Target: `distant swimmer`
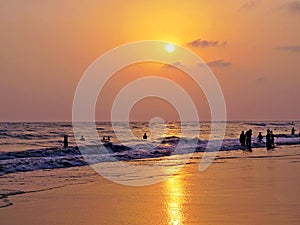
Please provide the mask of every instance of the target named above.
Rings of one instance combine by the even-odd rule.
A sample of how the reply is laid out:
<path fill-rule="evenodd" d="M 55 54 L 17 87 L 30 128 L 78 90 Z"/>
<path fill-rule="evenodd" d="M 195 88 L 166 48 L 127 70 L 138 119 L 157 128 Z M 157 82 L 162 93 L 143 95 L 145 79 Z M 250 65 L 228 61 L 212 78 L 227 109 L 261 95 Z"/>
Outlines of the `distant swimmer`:
<path fill-rule="evenodd" d="M 241 146 L 245 147 L 246 143 L 245 145 L 246 137 L 244 131 L 242 131 L 240 135 L 239 141 L 240 141 Z"/>
<path fill-rule="evenodd" d="M 64 148 L 67 148 L 68 146 L 68 135 L 64 135 Z"/>
<path fill-rule="evenodd" d="M 85 141 L 85 138 L 82 136 L 81 135 L 80 141 Z"/>
<path fill-rule="evenodd" d="M 105 142 L 110 142 L 110 136 L 103 136 L 102 141 Z"/>
<path fill-rule="evenodd" d="M 144 133 L 143 138 L 145 140 L 148 138 L 146 133 Z"/>
<path fill-rule="evenodd" d="M 259 132 L 257 139 L 258 143 L 265 143 L 263 141 L 263 137 L 262 132 Z"/>
<path fill-rule="evenodd" d="M 295 129 L 294 126 L 291 130 L 291 135 L 295 135 Z"/>

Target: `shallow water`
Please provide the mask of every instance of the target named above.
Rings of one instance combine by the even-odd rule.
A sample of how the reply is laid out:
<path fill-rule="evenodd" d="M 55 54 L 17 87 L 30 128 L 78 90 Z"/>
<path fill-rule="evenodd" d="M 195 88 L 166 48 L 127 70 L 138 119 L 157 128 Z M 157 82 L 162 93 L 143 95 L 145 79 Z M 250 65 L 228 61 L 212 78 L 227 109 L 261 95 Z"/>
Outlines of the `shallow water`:
<path fill-rule="evenodd" d="M 198 172 L 199 161 L 204 153 L 198 152 L 191 155 L 189 161 L 182 170 L 162 182 L 146 187 L 133 187 L 121 185 L 111 182 L 98 175 L 88 166 L 41 170 L 22 173 L 12 173 L 1 176 L 0 181 L 0 215 L 5 224 L 40 224 L 43 220 L 45 224 L 186 224 L 299 224 L 299 175 L 300 155 L 299 146 L 281 146 L 272 151 L 267 151 L 263 148 L 256 148 L 249 152 L 239 150 L 233 151 L 221 151 L 208 169 L 203 172 Z M 139 180 L 143 179 L 142 173 L 138 173 L 138 166 L 148 164 L 159 163 L 167 157 L 158 157 L 133 160 L 126 162 L 137 167 L 137 172 L 125 175 L 114 162 L 103 162 L 98 165 L 111 169 L 111 176 L 119 177 L 123 180 Z M 172 155 L 164 162 L 165 170 L 170 166 L 181 165 L 184 155 Z M 157 177 L 163 174 L 151 174 Z"/>

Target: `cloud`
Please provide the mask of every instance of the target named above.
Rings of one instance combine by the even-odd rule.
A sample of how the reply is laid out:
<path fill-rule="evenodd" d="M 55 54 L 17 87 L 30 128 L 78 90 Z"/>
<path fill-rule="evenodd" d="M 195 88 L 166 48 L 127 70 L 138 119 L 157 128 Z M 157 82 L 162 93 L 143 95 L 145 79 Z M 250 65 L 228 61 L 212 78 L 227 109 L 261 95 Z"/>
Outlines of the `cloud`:
<path fill-rule="evenodd" d="M 217 60 L 209 62 L 206 64 L 210 67 L 217 68 L 222 68 L 227 67 L 233 65 L 231 64 L 233 63 L 222 60 Z"/>
<path fill-rule="evenodd" d="M 219 47 L 227 45 L 227 42 L 225 41 L 220 43 L 219 41 L 211 41 L 199 39 L 197 39 L 195 40 L 188 43 L 187 42 L 187 46 L 192 47 L 198 48 L 213 47 Z"/>
<path fill-rule="evenodd" d="M 291 13 L 295 14 L 299 14 L 300 16 L 300 1 L 298 0 L 296 1 L 291 1 L 282 5 L 281 8 L 282 9 L 286 10 Z"/>
<path fill-rule="evenodd" d="M 262 76 L 260 77 L 259 77 L 254 81 L 259 82 L 263 82 L 267 79 L 266 78 Z"/>
<path fill-rule="evenodd" d="M 300 52 L 300 45 L 286 45 L 284 46 L 280 46 L 273 48 L 276 50 L 291 52 L 296 53 L 296 52 Z"/>
<path fill-rule="evenodd" d="M 239 11 L 237 12 L 246 11 L 252 10 L 258 6 L 261 2 L 260 0 L 250 0 L 246 2 L 237 10 Z"/>

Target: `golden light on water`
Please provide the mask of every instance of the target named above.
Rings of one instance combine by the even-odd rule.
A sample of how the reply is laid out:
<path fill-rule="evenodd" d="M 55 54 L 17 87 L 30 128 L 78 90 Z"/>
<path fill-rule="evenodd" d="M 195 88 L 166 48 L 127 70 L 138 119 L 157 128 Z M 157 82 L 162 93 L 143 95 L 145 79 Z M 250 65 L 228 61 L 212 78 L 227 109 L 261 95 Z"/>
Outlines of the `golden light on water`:
<path fill-rule="evenodd" d="M 181 182 L 181 180 L 180 175 L 179 175 L 169 178 L 165 183 L 166 203 L 166 204 L 169 220 L 168 224 L 173 225 L 178 225 L 183 224 L 184 216 L 183 212 L 184 196 L 183 182 Z"/>

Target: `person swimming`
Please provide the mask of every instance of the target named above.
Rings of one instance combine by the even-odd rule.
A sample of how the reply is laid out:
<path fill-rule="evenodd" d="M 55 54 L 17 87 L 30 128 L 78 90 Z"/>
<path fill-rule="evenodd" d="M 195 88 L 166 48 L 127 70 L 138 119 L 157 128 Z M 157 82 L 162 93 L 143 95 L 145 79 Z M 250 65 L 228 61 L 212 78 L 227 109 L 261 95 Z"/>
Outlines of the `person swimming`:
<path fill-rule="evenodd" d="M 143 138 L 145 140 L 148 138 L 146 133 L 144 133 Z"/>
<path fill-rule="evenodd" d="M 105 142 L 110 142 L 110 136 L 103 136 L 102 141 Z"/>
<path fill-rule="evenodd" d="M 257 139 L 258 143 L 265 143 L 263 141 L 263 137 L 262 132 L 259 132 Z"/>
<path fill-rule="evenodd" d="M 80 141 L 85 141 L 85 138 L 82 136 L 81 135 Z"/>

